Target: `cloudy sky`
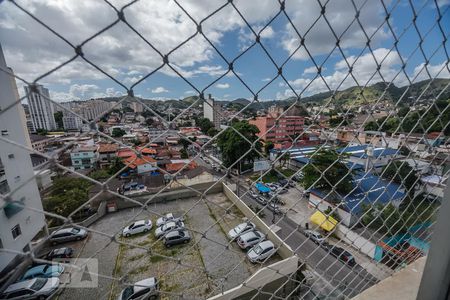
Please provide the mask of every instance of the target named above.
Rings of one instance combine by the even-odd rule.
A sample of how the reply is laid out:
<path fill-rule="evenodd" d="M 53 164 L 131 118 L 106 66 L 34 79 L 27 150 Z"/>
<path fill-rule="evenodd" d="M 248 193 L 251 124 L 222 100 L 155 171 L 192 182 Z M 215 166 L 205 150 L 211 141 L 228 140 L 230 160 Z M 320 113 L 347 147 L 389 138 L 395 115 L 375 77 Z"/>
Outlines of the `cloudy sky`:
<path fill-rule="evenodd" d="M 442 16 L 441 27 L 437 26 L 437 9 L 434 1 L 412 1 L 417 15 L 417 28 L 412 26 L 413 10 L 407 1 L 372 0 L 366 1 L 332 0 L 325 7 L 323 16 L 318 0 L 287 0 L 284 12 L 280 11 L 280 4 L 277 0 L 238 1 L 195 0 L 174 2 L 170 0 L 139 1 L 123 9 L 128 25 L 118 19 L 118 12 L 128 1 L 110 1 L 111 5 L 101 0 L 17 0 L 17 4 L 30 13 L 25 13 L 9 1 L 0 2 L 0 40 L 9 66 L 13 68 L 16 74 L 28 81 L 33 81 L 65 62 L 69 63 L 38 80 L 50 89 L 54 100 L 63 101 L 122 95 L 133 85 L 134 94 L 147 98 L 176 99 L 198 94 L 197 90 L 212 94 L 218 99 L 253 98 L 252 92 L 257 93 L 260 99 L 285 99 L 295 92 L 305 96 L 333 89 L 393 80 L 399 86 L 408 84 L 407 75 L 412 82 L 426 79 L 430 76 L 449 77 L 448 60 L 442 44 L 445 36 L 450 34 L 450 0 L 437 1 Z M 80 45 L 85 58 L 115 80 L 108 77 L 80 57 L 74 59 L 75 53 L 73 46 Z M 32 18 L 30 14 L 64 38 L 66 42 Z M 282 72 L 286 81 L 279 76 L 275 64 L 283 67 Z M 231 62 L 238 77 L 229 71 L 227 61 Z M 168 55 L 168 65 L 163 65 L 162 55 Z M 348 76 L 349 65 L 353 65 L 353 76 Z M 201 23 L 202 34 L 198 33 L 196 23 Z M 318 70 L 314 63 L 321 67 L 322 78 L 318 76 Z M 422 49 L 416 47 L 422 36 L 423 40 Z M 397 49 L 393 47 L 396 34 L 398 40 Z M 336 48 L 336 35 L 340 41 L 340 48 Z M 255 44 L 256 35 L 260 36 L 260 44 Z M 388 27 L 385 8 L 390 15 Z M 354 17 L 359 10 L 359 23 Z M 402 73 L 402 60 L 407 64 Z M 370 50 L 366 43 L 370 37 Z M 445 44 L 450 50 L 450 41 Z M 423 66 L 427 60 L 427 71 Z M 381 65 L 377 74 L 377 64 Z"/>

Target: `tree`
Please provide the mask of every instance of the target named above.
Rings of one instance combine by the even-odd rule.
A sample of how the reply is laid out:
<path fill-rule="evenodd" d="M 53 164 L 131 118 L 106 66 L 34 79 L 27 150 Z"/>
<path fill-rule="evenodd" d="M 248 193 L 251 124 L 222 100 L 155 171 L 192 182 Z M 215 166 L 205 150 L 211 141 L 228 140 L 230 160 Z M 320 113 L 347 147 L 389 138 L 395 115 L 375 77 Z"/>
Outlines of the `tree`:
<path fill-rule="evenodd" d="M 341 162 L 339 155 L 335 150 L 320 150 L 311 157 L 310 161 L 303 169 L 303 175 L 302 184 L 306 189 L 311 188 L 318 188 L 327 190 L 331 190 L 335 185 L 336 191 L 345 195 L 350 192 L 353 188 L 351 171 L 348 168 L 345 163 Z"/>
<path fill-rule="evenodd" d="M 184 148 L 180 150 L 181 158 L 183 159 L 187 159 L 189 157 L 186 149 Z"/>
<path fill-rule="evenodd" d="M 199 118 L 195 119 L 195 122 L 198 127 L 200 127 L 200 128 L 203 133 L 207 133 L 209 129 L 214 127 L 214 125 L 209 119 L 201 117 L 202 118 Z"/>
<path fill-rule="evenodd" d="M 151 126 L 155 123 L 154 122 L 153 118 L 147 118 L 145 121 L 147 126 Z"/>
<path fill-rule="evenodd" d="M 212 127 L 208 129 L 207 134 L 207 135 L 212 137 L 216 135 L 218 132 L 218 130 L 214 127 Z"/>
<path fill-rule="evenodd" d="M 279 161 L 281 165 L 281 167 L 283 167 L 287 164 L 286 163 L 290 161 L 290 152 L 287 151 L 283 153 L 280 158 Z"/>
<path fill-rule="evenodd" d="M 57 125 L 57 127 L 62 129 L 63 127 L 63 112 L 61 111 L 59 111 L 54 113 L 54 118 Z"/>
<path fill-rule="evenodd" d="M 260 151 L 262 147 L 262 143 L 259 141 L 255 143 L 255 150 L 249 151 L 251 149 L 251 145 L 248 141 L 252 143 L 258 139 L 257 133 L 259 133 L 259 129 L 254 125 L 249 124 L 246 120 L 236 122 L 230 127 L 228 128 L 218 137 L 217 144 L 221 151 L 223 162 L 226 167 L 229 167 L 237 161 L 252 161 L 259 156 L 258 151 Z M 232 167 L 238 168 L 240 164 L 237 164 Z M 240 136 L 243 135 L 247 140 Z"/>
<path fill-rule="evenodd" d="M 42 129 L 40 128 L 36 130 L 36 132 L 38 135 L 42 135 L 44 136 L 48 134 L 48 131 L 46 129 Z"/>
<path fill-rule="evenodd" d="M 112 137 L 121 137 L 127 133 L 122 129 L 120 128 L 114 128 L 112 132 Z"/>
<path fill-rule="evenodd" d="M 403 161 L 392 161 L 384 167 L 381 174 L 385 179 L 390 180 L 404 187 L 411 198 L 414 193 L 415 189 L 414 188 L 418 181 L 418 178 L 414 170 L 407 162 Z"/>
<path fill-rule="evenodd" d="M 109 168 L 109 174 L 113 175 L 120 171 L 121 170 L 125 167 L 125 165 L 120 158 L 116 157 L 115 157 L 111 164 L 111 166 Z"/>
<path fill-rule="evenodd" d="M 187 149 L 188 147 L 191 143 L 187 140 L 183 138 L 182 137 L 179 141 L 179 145 L 180 143 L 183 147 L 183 149 Z"/>
<path fill-rule="evenodd" d="M 265 152 L 267 155 L 268 157 L 270 153 L 270 152 L 274 147 L 274 143 L 270 141 L 267 141 L 264 146 L 265 148 Z"/>
<path fill-rule="evenodd" d="M 137 139 L 133 139 L 132 143 L 136 146 L 138 146 L 142 143 Z"/>

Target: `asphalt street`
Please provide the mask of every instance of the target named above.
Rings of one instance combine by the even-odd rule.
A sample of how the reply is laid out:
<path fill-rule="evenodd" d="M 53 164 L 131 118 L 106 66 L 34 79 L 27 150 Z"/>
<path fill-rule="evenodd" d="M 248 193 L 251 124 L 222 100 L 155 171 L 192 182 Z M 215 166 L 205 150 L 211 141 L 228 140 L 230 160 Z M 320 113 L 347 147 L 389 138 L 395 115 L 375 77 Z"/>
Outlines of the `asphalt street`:
<path fill-rule="evenodd" d="M 288 217 L 282 217 L 282 215 L 275 215 L 275 224 L 281 228 L 277 233 L 296 253 L 302 259 L 321 276 L 338 290 L 349 297 L 353 297 L 377 282 L 377 279 L 370 274 L 358 264 L 352 267 L 342 262 L 333 256 L 309 239 L 301 232 L 303 229 L 298 227 L 298 225 Z M 264 215 L 263 220 L 270 226 L 274 219 L 273 214 L 269 209 L 264 208 Z M 240 198 L 246 203 L 254 205 L 258 203 L 252 197 L 247 194 Z M 240 185 L 240 193 L 242 194 L 247 190 Z"/>

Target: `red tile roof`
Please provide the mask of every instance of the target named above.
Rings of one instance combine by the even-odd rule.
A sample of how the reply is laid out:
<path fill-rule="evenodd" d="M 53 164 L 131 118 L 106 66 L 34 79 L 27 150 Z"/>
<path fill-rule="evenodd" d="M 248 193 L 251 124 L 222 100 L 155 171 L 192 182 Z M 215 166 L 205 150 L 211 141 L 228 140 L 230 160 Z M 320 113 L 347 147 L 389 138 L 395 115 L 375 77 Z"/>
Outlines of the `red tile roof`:
<path fill-rule="evenodd" d="M 114 144 L 104 143 L 100 143 L 99 146 L 98 152 L 101 153 L 107 153 L 116 152 L 118 150 L 119 146 L 120 145 Z"/>
<path fill-rule="evenodd" d="M 150 157 L 141 158 L 137 158 L 135 154 L 134 156 L 124 159 L 123 162 L 130 168 L 134 169 L 138 166 L 147 164 L 151 164 L 156 162 L 156 160 Z"/>

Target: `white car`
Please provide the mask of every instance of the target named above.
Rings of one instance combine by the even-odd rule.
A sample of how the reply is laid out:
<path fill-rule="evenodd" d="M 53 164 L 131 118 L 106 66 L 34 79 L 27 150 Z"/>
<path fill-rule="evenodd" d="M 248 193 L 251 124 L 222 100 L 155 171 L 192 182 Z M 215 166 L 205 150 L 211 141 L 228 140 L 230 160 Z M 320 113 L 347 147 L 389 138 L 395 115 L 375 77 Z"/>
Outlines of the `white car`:
<path fill-rule="evenodd" d="M 254 230 L 241 235 L 237 239 L 237 243 L 241 249 L 245 249 L 247 250 L 254 246 L 255 245 L 265 240 L 265 236 L 262 232 L 255 230 Z"/>
<path fill-rule="evenodd" d="M 165 224 L 157 228 L 156 227 L 155 234 L 156 238 L 160 238 L 161 237 L 167 233 L 171 231 L 176 229 L 180 229 L 185 227 L 184 223 L 181 221 L 170 221 Z"/>
<path fill-rule="evenodd" d="M 319 233 L 317 231 L 311 230 L 305 230 L 303 233 L 314 242 L 314 243 L 319 244 L 323 243 L 325 241 L 325 237 L 324 237 Z"/>
<path fill-rule="evenodd" d="M 172 213 L 167 213 L 167 214 L 157 219 L 156 224 L 157 227 L 159 227 L 163 225 L 169 221 L 174 219 L 174 217 Z"/>
<path fill-rule="evenodd" d="M 144 232 L 148 232 L 152 228 L 152 224 L 151 220 L 140 220 L 138 221 L 137 221 L 128 226 L 126 226 L 123 230 L 122 235 L 128 237 L 132 235 Z"/>
<path fill-rule="evenodd" d="M 253 223 L 249 222 L 245 222 L 247 223 L 242 223 L 238 225 L 234 228 L 229 231 L 228 233 L 228 237 L 232 240 L 234 240 L 241 235 L 249 231 L 251 231 L 255 229 L 256 227 Z"/>
<path fill-rule="evenodd" d="M 156 278 L 152 277 L 136 282 L 133 286 L 129 286 L 122 290 L 117 300 L 138 300 L 157 299 L 159 294 L 158 287 L 158 283 Z"/>
<path fill-rule="evenodd" d="M 247 252 L 247 256 L 249 260 L 253 263 L 255 263 L 259 261 L 263 261 L 271 256 L 276 253 L 277 250 L 272 242 L 268 240 L 267 240 L 257 244 Z"/>
<path fill-rule="evenodd" d="M 0 295 L 0 299 L 18 299 L 22 300 L 27 299 L 45 299 L 54 293 L 58 287 L 60 282 L 59 279 L 55 277 L 49 278 L 36 278 L 29 280 L 22 281 L 12 284 Z"/>

